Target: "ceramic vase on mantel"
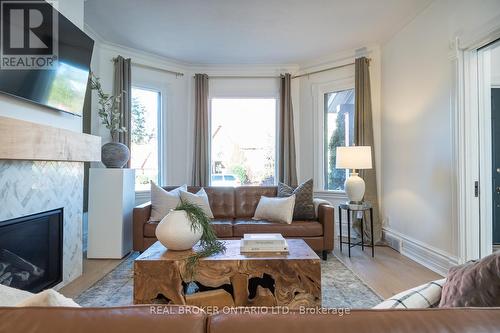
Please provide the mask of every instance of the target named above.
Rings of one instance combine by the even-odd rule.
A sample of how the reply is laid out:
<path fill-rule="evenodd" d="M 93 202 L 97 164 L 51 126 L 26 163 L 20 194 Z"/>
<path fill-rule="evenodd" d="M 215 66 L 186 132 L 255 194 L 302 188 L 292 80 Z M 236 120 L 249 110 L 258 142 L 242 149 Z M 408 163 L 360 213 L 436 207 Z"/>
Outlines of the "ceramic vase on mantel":
<path fill-rule="evenodd" d="M 107 143 L 102 146 L 101 151 L 101 159 L 103 164 L 108 168 L 123 168 L 129 160 L 130 156 L 130 150 L 126 145 L 121 143 L 116 140 L 112 140 L 114 141 Z"/>
<path fill-rule="evenodd" d="M 192 230 L 191 223 L 185 210 L 172 210 L 161 220 L 156 229 L 155 234 L 161 244 L 170 250 L 176 250 L 181 251 L 190 249 L 201 239 L 203 232 L 201 227 L 197 228 L 197 230 Z"/>

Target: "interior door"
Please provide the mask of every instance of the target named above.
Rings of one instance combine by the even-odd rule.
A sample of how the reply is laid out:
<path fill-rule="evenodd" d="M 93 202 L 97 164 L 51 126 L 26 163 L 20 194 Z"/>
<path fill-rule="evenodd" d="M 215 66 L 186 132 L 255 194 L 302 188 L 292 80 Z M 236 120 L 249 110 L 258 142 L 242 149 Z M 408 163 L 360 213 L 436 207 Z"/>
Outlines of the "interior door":
<path fill-rule="evenodd" d="M 491 100 L 492 146 L 492 157 L 493 193 L 493 244 L 500 244 L 500 88 L 491 88 Z"/>

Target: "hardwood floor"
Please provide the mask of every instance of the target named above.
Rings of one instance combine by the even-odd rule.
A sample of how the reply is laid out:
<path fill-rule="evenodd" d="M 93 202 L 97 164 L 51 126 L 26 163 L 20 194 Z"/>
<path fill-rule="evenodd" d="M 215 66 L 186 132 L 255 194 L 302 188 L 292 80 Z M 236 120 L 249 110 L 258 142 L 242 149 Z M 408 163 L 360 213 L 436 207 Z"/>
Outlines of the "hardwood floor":
<path fill-rule="evenodd" d="M 126 257 L 123 259 L 116 260 L 108 259 L 88 259 L 84 258 L 83 263 L 83 275 L 78 278 L 69 284 L 59 290 L 63 295 L 67 297 L 74 298 L 97 282 L 105 276 L 121 263 Z"/>
<path fill-rule="evenodd" d="M 430 281 L 443 278 L 440 275 L 434 272 L 406 257 L 389 247 L 385 246 L 377 246 L 375 249 L 375 257 L 371 258 L 371 249 L 366 247 L 364 253 L 359 246 L 351 249 L 351 257 L 349 258 L 347 252 L 347 247 L 345 244 L 341 253 L 338 247 L 334 250 L 334 255 L 349 268 L 364 282 L 383 298 L 387 298 L 397 293 Z"/>
<path fill-rule="evenodd" d="M 342 254 L 337 247 L 334 251 L 334 255 L 348 267 L 364 282 L 383 298 L 387 298 L 399 292 L 442 277 L 421 265 L 403 256 L 391 248 L 384 246 L 377 246 L 375 250 L 375 258 L 371 258 L 371 251 L 367 248 L 363 253 L 360 248 L 356 247 L 351 250 L 351 258 L 348 257 L 345 245 Z M 68 297 L 74 298 L 105 276 L 124 260 L 94 259 L 84 259 L 83 268 L 84 274 L 80 277 L 60 290 L 61 293 Z"/>

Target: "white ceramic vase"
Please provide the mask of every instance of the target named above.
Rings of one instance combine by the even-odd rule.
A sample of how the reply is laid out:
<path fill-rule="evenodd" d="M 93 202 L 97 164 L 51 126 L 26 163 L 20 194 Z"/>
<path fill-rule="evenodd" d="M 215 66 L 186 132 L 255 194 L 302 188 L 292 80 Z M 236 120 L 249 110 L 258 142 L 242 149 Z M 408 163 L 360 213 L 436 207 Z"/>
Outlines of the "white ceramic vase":
<path fill-rule="evenodd" d="M 158 239 L 164 246 L 170 250 L 187 250 L 192 248 L 200 239 L 202 235 L 202 228 L 199 228 L 195 231 L 192 230 L 190 221 L 186 212 L 182 210 L 177 211 L 172 209 L 161 221 L 156 228 L 155 234 Z"/>

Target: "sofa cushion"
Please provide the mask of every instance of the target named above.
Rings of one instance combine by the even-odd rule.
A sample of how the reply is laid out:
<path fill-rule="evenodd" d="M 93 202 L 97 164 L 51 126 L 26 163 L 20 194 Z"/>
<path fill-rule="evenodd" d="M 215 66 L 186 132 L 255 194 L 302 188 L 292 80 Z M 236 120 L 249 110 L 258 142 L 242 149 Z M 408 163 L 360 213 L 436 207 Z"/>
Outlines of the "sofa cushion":
<path fill-rule="evenodd" d="M 148 222 L 144 224 L 144 237 L 152 237 L 156 238 L 155 232 L 156 228 L 159 223 L 160 222 L 154 221 L 148 221 Z"/>
<path fill-rule="evenodd" d="M 216 219 L 212 221 L 212 225 L 217 236 L 221 238 L 226 238 L 233 237 L 232 223 L 233 219 Z M 148 221 L 144 226 L 144 237 L 152 237 L 156 238 L 155 231 L 157 226 L 159 222 L 153 221 Z"/>
<path fill-rule="evenodd" d="M 228 219 L 236 217 L 235 210 L 234 187 L 206 187 L 205 190 L 207 194 L 209 199 L 210 207 L 213 213 L 215 219 Z"/>
<path fill-rule="evenodd" d="M 216 219 L 212 220 L 212 226 L 215 232 L 217 237 L 222 238 L 226 238 L 233 237 L 233 220 L 231 219 Z"/>
<path fill-rule="evenodd" d="M 294 221 L 290 224 L 279 223 L 262 220 L 236 219 L 233 225 L 233 237 L 241 237 L 246 233 L 279 233 L 286 237 L 307 237 L 322 236 L 323 234 L 322 226 L 319 222 L 313 221 Z"/>
<path fill-rule="evenodd" d="M 265 187 L 263 186 L 242 186 L 234 188 L 235 198 L 235 217 L 242 218 L 250 218 L 254 216 L 256 208 L 260 200 L 261 196 L 271 197 L 275 197 L 277 193 L 277 188 L 274 186 Z"/>

